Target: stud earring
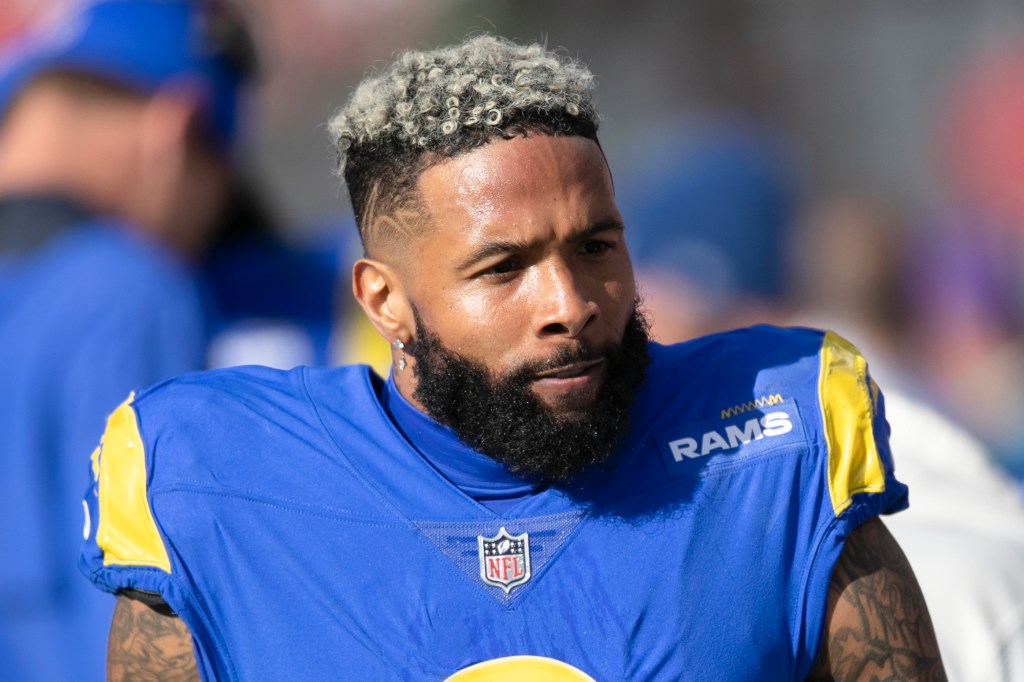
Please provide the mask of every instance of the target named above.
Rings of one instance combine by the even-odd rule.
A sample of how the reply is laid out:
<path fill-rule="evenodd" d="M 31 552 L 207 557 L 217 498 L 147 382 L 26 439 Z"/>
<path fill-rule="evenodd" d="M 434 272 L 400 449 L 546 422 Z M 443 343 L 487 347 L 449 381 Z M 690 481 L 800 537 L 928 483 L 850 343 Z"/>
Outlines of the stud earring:
<path fill-rule="evenodd" d="M 398 367 L 400 371 L 406 369 L 407 363 L 404 350 L 405 346 L 404 342 L 399 339 L 395 339 L 392 344 L 391 344 L 394 350 L 402 352 L 398 362 Z"/>

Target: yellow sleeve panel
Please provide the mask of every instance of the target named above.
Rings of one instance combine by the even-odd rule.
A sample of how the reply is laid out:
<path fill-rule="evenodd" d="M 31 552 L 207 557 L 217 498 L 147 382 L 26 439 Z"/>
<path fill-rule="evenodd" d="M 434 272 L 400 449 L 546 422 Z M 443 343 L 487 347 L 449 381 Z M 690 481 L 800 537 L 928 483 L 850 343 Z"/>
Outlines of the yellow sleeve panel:
<path fill-rule="evenodd" d="M 147 495 L 147 476 L 143 443 L 131 403 L 134 397 L 134 393 L 108 418 L 106 430 L 101 441 L 97 470 L 99 521 L 97 531 L 97 543 L 104 555 L 104 565 L 151 566 L 170 573 L 170 562 L 149 506 Z"/>
<path fill-rule="evenodd" d="M 822 345 L 818 392 L 828 456 L 828 487 L 834 512 L 837 516 L 851 504 L 853 494 L 865 492 L 881 493 L 885 488 L 885 472 L 876 444 L 873 427 L 877 388 L 867 375 L 867 362 L 852 344 L 832 332 L 827 332 Z"/>

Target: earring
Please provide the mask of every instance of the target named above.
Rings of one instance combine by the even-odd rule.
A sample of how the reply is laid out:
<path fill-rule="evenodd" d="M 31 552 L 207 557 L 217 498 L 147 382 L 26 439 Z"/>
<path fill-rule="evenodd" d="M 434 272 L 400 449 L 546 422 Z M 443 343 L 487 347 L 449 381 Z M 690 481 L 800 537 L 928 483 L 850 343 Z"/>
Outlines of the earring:
<path fill-rule="evenodd" d="M 407 363 L 404 350 L 405 346 L 404 342 L 397 338 L 392 344 L 393 349 L 397 351 L 401 351 L 401 356 L 398 361 L 398 367 L 400 371 L 406 369 Z"/>

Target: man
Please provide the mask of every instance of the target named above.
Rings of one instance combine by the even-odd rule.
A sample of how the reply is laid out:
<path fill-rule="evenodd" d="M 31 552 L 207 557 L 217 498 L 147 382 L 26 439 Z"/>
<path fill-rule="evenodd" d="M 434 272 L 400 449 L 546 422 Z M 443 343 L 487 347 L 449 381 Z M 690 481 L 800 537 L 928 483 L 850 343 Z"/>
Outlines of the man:
<path fill-rule="evenodd" d="M 108 600 L 82 582 L 75 562 L 81 546 L 80 511 L 86 471 L 80 454 L 92 447 L 106 417 L 128 391 L 203 366 L 206 337 L 204 301 L 187 261 L 202 251 L 218 219 L 227 186 L 226 164 L 235 133 L 241 72 L 213 34 L 228 26 L 216 15 L 184 1 L 110 0 L 81 6 L 80 11 L 12 43 L 0 63 L 0 387 L 0 431 L 4 438 L 4 475 L 0 481 L 0 510 L 5 521 L 0 537 L 12 554 L 0 569 L 0 677 L 15 680 L 99 680 L 104 678 L 103 641 L 112 610 Z"/>
<path fill-rule="evenodd" d="M 108 647 L 111 679 L 319 679 L 582 680 L 945 679 L 926 608 L 904 555 L 875 516 L 906 506 L 906 489 L 893 477 L 881 397 L 856 349 L 829 332 L 754 328 L 668 347 L 648 343 L 609 171 L 597 140 L 590 72 L 535 45 L 524 47 L 482 35 L 454 48 L 402 54 L 390 68 L 363 83 L 331 124 L 366 253 L 353 269 L 353 291 L 374 327 L 392 345 L 393 369 L 386 382 L 363 367 L 230 370 L 179 378 L 128 400 L 112 415 L 93 463 L 95 486 L 87 498 L 92 520 L 82 568 L 100 588 L 119 594 Z"/>

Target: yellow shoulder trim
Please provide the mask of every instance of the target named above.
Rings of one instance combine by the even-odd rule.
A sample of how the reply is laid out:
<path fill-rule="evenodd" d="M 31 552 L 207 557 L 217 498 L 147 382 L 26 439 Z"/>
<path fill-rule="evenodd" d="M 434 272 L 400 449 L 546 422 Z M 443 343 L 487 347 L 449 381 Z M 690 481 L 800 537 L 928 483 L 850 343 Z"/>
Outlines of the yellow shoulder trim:
<path fill-rule="evenodd" d="M 98 460 L 98 486 L 99 520 L 96 540 L 104 555 L 104 565 L 151 566 L 170 573 L 170 562 L 149 506 L 147 495 L 147 476 L 143 444 L 132 403 L 133 394 L 108 418 L 106 430 L 102 438 Z"/>
<path fill-rule="evenodd" d="M 850 505 L 853 494 L 864 492 L 883 492 L 885 488 L 885 474 L 874 436 L 873 425 L 875 397 L 871 392 L 878 389 L 868 385 L 866 361 L 852 344 L 832 332 L 827 332 L 822 345 L 818 391 L 828 456 L 828 486 L 834 512 L 837 516 Z"/>

